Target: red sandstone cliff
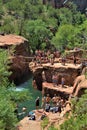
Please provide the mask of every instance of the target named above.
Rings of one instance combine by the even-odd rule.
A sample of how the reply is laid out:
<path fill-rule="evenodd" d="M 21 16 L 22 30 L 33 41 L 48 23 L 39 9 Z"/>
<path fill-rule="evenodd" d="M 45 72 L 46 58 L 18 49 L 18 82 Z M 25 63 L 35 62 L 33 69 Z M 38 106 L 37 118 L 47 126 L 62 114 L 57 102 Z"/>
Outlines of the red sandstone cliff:
<path fill-rule="evenodd" d="M 29 56 L 30 52 L 30 50 L 28 44 L 28 40 L 21 36 L 16 36 L 18 35 L 9 34 L 11 35 L 0 35 L 0 48 L 5 49 L 8 51 L 10 57 L 9 58 L 11 62 L 10 67 L 10 71 L 12 71 L 12 73 L 10 77 L 10 80 L 13 81 L 18 84 L 19 82 L 23 81 L 24 78 L 27 77 L 28 73 L 29 75 L 29 69 L 28 62 L 31 60 L 27 58 Z M 13 47 L 13 51 L 12 49 Z"/>

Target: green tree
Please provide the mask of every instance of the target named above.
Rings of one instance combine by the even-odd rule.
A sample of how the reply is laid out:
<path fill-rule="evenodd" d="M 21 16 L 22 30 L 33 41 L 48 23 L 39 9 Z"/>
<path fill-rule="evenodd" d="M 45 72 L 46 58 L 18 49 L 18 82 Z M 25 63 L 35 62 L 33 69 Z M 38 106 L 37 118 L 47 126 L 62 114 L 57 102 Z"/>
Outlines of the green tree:
<path fill-rule="evenodd" d="M 72 49 L 80 43 L 80 40 L 78 39 L 79 33 L 79 29 L 73 26 L 74 25 L 70 25 L 66 24 L 68 25 L 63 25 L 59 27 L 58 31 L 54 37 L 53 36 L 52 42 L 56 47 L 57 48 L 62 50 L 66 48 Z"/>
<path fill-rule="evenodd" d="M 71 10 L 67 8 L 62 8 L 58 10 L 58 15 L 57 13 L 60 25 L 67 24 L 72 24 L 73 18 L 73 16 Z"/>
<path fill-rule="evenodd" d="M 60 127 L 60 130 L 75 130 L 73 129 L 78 130 L 86 130 L 87 128 L 87 91 L 85 91 L 85 94 L 79 98 L 76 98 L 72 99 L 72 114 L 71 118 L 66 120 Z"/>
<path fill-rule="evenodd" d="M 30 20 L 32 21 L 28 21 L 25 25 L 24 30 L 24 36 L 28 38 L 26 39 L 29 39 L 29 42 L 31 47 L 34 52 L 36 48 L 37 49 L 41 49 L 41 45 L 44 43 L 46 43 L 46 44 L 51 40 L 52 36 L 53 35 L 49 29 L 47 29 L 47 27 L 45 23 L 46 22 L 44 22 L 41 20 Z"/>
<path fill-rule="evenodd" d="M 33 19 L 38 19 L 38 17 L 42 14 L 43 6 L 39 0 L 38 1 L 34 0 L 26 0 L 24 6 L 24 18 L 26 19 L 30 19 L 35 20 Z"/>
<path fill-rule="evenodd" d="M 18 123 L 17 117 L 14 112 L 16 108 L 16 104 L 19 102 L 23 101 L 27 99 L 29 99 L 29 95 L 28 91 L 26 92 L 19 92 L 21 93 L 13 91 L 14 89 L 14 84 L 10 83 L 8 79 L 8 78 L 11 73 L 7 70 L 9 69 L 8 62 L 9 64 L 8 55 L 7 51 L 3 50 L 0 49 L 0 130 L 14 130 L 16 129 L 17 121 Z"/>

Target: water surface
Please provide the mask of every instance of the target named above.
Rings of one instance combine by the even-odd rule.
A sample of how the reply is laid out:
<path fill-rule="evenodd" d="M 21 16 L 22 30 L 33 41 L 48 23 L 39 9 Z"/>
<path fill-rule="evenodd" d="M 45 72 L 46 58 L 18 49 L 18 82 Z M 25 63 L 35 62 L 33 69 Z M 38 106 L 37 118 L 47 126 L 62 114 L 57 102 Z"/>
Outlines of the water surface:
<path fill-rule="evenodd" d="M 33 88 L 32 83 L 32 78 L 33 80 L 32 75 L 29 80 L 26 82 L 25 82 L 22 84 L 18 86 L 17 85 L 16 91 L 23 91 L 27 89 L 31 95 L 31 99 L 27 101 L 23 102 L 19 104 L 19 113 L 23 112 L 22 111 L 22 107 L 25 106 L 27 109 L 27 113 L 32 110 L 35 110 L 35 101 L 38 96 L 40 97 L 40 103 L 41 105 L 41 100 L 42 96 L 41 91 L 38 90 Z M 21 118 L 25 115 L 21 115 L 21 117 L 19 118 Z"/>

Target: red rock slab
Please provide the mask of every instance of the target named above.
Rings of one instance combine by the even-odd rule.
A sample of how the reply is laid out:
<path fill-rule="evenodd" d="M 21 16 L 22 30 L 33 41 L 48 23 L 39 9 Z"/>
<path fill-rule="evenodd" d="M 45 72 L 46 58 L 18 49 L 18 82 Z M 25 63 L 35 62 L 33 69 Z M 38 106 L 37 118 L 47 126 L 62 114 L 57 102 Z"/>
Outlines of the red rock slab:
<path fill-rule="evenodd" d="M 44 88 L 51 89 L 57 91 L 63 92 L 69 94 L 71 94 L 73 89 L 73 87 L 70 87 L 65 85 L 64 89 L 63 87 L 60 86 L 62 85 L 55 86 L 54 87 L 52 83 L 44 82 L 43 85 L 43 90 Z"/>
<path fill-rule="evenodd" d="M 0 46 L 11 45 L 18 45 L 22 43 L 25 43 L 23 42 L 28 40 L 24 38 L 24 37 L 16 35 L 10 34 L 8 35 L 0 35 Z"/>
<path fill-rule="evenodd" d="M 69 68 L 78 69 L 81 67 L 81 64 L 79 64 L 75 65 L 71 63 L 67 63 L 64 65 L 61 64 L 63 63 L 54 63 L 54 65 L 51 65 L 51 63 L 45 63 L 47 64 L 42 64 L 43 67 L 47 66 L 45 67 L 47 67 L 60 68 L 60 67 L 63 68 L 67 68 L 65 69 Z"/>

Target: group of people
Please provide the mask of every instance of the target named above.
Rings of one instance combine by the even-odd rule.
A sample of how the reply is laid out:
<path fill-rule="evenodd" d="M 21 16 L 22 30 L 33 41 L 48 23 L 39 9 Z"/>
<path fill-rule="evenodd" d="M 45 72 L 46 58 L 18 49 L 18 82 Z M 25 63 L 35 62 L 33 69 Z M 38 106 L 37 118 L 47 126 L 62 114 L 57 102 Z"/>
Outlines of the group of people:
<path fill-rule="evenodd" d="M 41 120 L 42 120 L 46 117 L 48 116 L 49 112 L 55 113 L 59 112 L 60 113 L 65 111 L 65 113 L 71 111 L 71 103 L 65 99 L 61 98 L 61 97 L 56 95 L 55 93 L 54 96 L 51 98 L 49 94 L 45 95 L 47 96 L 42 97 L 42 103 L 41 108 L 42 108 L 40 111 L 40 99 L 38 96 L 35 101 L 36 109 L 37 110 L 30 111 L 28 115 L 30 121 L 31 120 L 36 120 L 37 118 L 37 113 L 40 112 L 40 116 L 41 114 L 40 119 Z M 65 110 L 66 108 L 66 112 Z"/>
<path fill-rule="evenodd" d="M 65 56 L 62 56 L 61 61 L 62 65 L 66 65 L 64 64 L 68 61 L 65 60 L 67 60 Z M 75 65 L 77 64 L 77 59 L 75 55 L 75 53 L 72 58 L 74 66 Z"/>
<path fill-rule="evenodd" d="M 40 65 L 43 63 L 49 63 L 47 62 L 51 63 L 52 66 L 54 63 L 55 58 L 59 58 L 60 56 L 60 52 L 59 51 L 55 51 L 53 52 L 49 50 L 45 51 L 37 50 L 35 52 L 34 63 L 35 61 L 35 66 Z"/>
<path fill-rule="evenodd" d="M 66 56 L 62 56 L 60 52 L 58 50 L 54 51 L 47 50 L 47 51 L 40 50 L 36 50 L 35 53 L 34 57 L 33 62 L 35 65 L 35 66 L 42 65 L 42 63 L 51 63 L 49 64 L 54 65 L 55 59 L 55 58 L 59 58 L 62 59 L 58 61 L 61 62 L 62 65 L 65 65 L 67 61 L 67 60 Z M 75 66 L 77 63 L 77 59 L 74 53 L 72 57 L 73 63 Z"/>
<path fill-rule="evenodd" d="M 47 112 L 51 111 L 52 112 L 57 113 L 55 112 L 60 112 L 60 114 L 62 110 L 65 105 L 65 101 L 67 101 L 61 98 L 61 97 L 56 95 L 55 93 L 54 96 L 51 98 L 49 94 L 45 95 L 47 96 L 42 97 L 42 105 L 41 106 L 44 112 L 44 110 Z M 35 102 L 36 102 L 36 109 L 39 109 L 40 105 L 40 102 L 39 97 L 38 97 Z"/>
<path fill-rule="evenodd" d="M 65 84 L 65 78 L 64 75 L 61 76 L 59 76 L 57 72 L 56 73 L 53 73 L 53 75 L 52 75 L 52 83 L 53 83 L 53 85 L 55 87 L 55 86 L 58 86 L 60 83 L 63 88 Z M 42 79 L 44 83 L 46 81 L 45 71 L 42 71 Z M 60 82 L 59 82 L 59 79 L 60 79 Z M 61 77 L 59 78 L 59 77 Z"/>
<path fill-rule="evenodd" d="M 53 86 L 58 86 L 59 82 L 58 80 L 59 80 L 58 74 L 56 73 L 55 72 L 52 76 L 52 80 Z M 61 86 L 64 87 L 65 83 L 65 79 L 63 75 L 61 78 Z"/>

